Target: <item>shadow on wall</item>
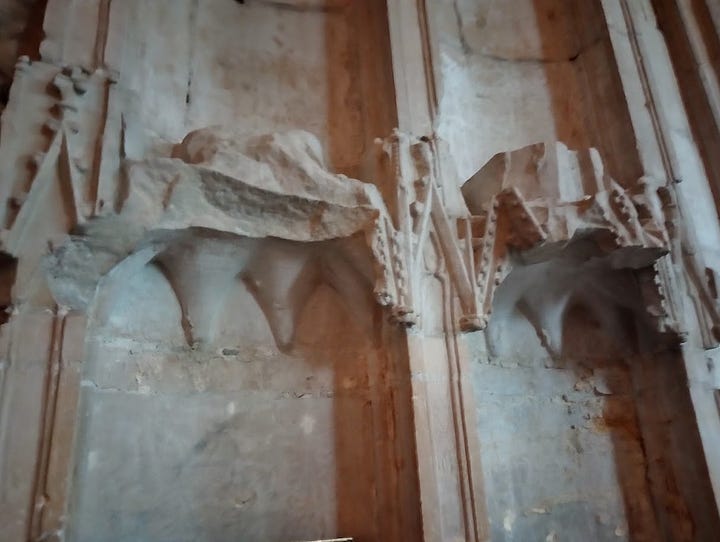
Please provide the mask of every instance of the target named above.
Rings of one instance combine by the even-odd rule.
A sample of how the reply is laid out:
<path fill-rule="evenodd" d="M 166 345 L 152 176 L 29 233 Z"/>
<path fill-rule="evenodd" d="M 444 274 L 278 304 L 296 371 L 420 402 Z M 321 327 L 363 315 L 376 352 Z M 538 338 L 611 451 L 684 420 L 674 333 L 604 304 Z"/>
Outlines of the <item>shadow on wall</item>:
<path fill-rule="evenodd" d="M 691 405 L 681 357 L 675 345 L 654 331 L 640 294 L 637 271 L 613 269 L 589 240 L 574 240 L 555 260 L 518 265 L 498 290 L 487 335 L 487 361 L 476 366 L 476 385 L 480 406 L 480 420 L 489 489 L 493 540 L 510 541 L 529 540 L 537 532 L 573 539 L 654 541 L 659 540 L 709 540 L 717 527 L 717 514 Z"/>
<path fill-rule="evenodd" d="M 0 251 L 0 324 L 6 323 L 11 315 L 7 312 L 12 309 L 12 288 L 15 282 L 15 277 L 17 269 L 17 259 L 7 253 Z"/>
<path fill-rule="evenodd" d="M 651 332 L 641 303 L 628 308 L 627 300 L 638 299 L 638 289 L 631 284 L 638 279 L 632 275 L 623 280 L 627 286 L 615 290 L 615 300 L 608 306 L 584 295 L 563 311 L 563 343 L 560 359 L 603 357 L 605 349 L 596 337 L 598 332 L 606 337 L 604 345 L 626 345 L 616 355 L 630 377 L 632 388 L 626 403 L 610 400 L 604 409 L 602 423 L 612 437 L 618 477 L 623 493 L 629 530 L 633 540 L 709 540 L 714 538 L 720 524 L 698 433 L 681 352 Z M 558 138 L 572 148 L 593 147 L 598 149 L 609 172 L 624 188 L 631 188 L 643 173 L 616 61 L 600 1 L 568 2 L 561 0 L 533 0 L 545 61 L 545 71 L 552 100 Z M 573 329 L 578 325 L 595 331 L 588 335 Z M 670 2 L 655 1 L 653 5 L 662 6 Z"/>
<path fill-rule="evenodd" d="M 382 181 L 375 178 L 372 171 L 366 171 L 364 162 L 372 149 L 375 139 L 388 137 L 397 125 L 394 96 L 394 87 L 390 51 L 389 32 L 385 0 L 365 0 L 361 2 L 336 0 L 322 3 L 330 6 L 325 25 L 326 61 L 326 79 L 328 87 L 328 136 L 325 145 L 328 151 L 328 161 L 332 170 L 366 182 L 377 183 Z M 388 202 L 392 200 L 395 186 L 378 186 Z"/>
<path fill-rule="evenodd" d="M 33 60 L 40 58 L 39 47 L 44 35 L 42 29 L 47 0 L 6 0 L 0 4 L 0 105 L 5 106 L 9 95 L 9 90 L 13 80 L 15 65 L 19 57 L 24 55 Z"/>
<path fill-rule="evenodd" d="M 635 151 L 634 134 L 601 3 L 597 0 L 570 2 L 563 0 L 533 0 L 543 56 L 542 59 L 555 120 L 556 138 L 572 149 L 598 148 L 610 175 L 626 188 L 642 176 L 642 167 Z"/>

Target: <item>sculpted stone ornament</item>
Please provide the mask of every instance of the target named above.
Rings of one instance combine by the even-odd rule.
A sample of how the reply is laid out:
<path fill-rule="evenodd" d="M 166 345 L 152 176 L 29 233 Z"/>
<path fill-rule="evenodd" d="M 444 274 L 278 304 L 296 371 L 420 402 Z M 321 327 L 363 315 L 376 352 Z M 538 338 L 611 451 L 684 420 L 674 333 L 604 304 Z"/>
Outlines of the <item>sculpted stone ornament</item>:
<path fill-rule="evenodd" d="M 563 178 L 563 172 L 556 167 L 558 162 L 575 162 L 578 166 L 565 169 L 581 175 L 578 153 L 570 152 L 562 144 L 548 145 L 540 144 L 497 156 L 462 187 L 471 216 L 458 220 L 459 232 L 465 243 L 466 260 L 474 271 L 477 313 L 474 317 L 466 317 L 463 323 L 467 329 L 475 322 L 484 328 L 492 309 L 494 292 L 515 266 L 534 264 L 554 258 L 577 239 L 591 239 L 603 253 L 608 254 L 610 266 L 615 269 L 624 268 L 639 269 L 650 265 L 668 251 L 667 234 L 651 214 L 641 220 L 634 200 L 622 188 L 605 174 L 598 155 L 593 149 L 587 151 L 591 167 L 581 173 L 591 177 L 593 183 L 588 183 L 579 178 Z M 562 197 L 568 193 L 567 187 L 585 186 L 589 184 L 598 188 L 593 194 L 576 194 L 574 199 Z M 557 194 L 548 198 L 542 194 Z"/>
<path fill-rule="evenodd" d="M 286 348 L 291 344 L 295 318 L 319 282 L 329 283 L 361 304 L 365 287 L 372 290 L 372 270 L 364 261 L 371 262 L 370 247 L 378 253 L 380 262 L 390 260 L 383 247 L 387 246 L 381 224 L 388 218 L 375 186 L 326 172 L 316 138 L 303 131 L 242 139 L 242 135 L 224 136 L 207 129 L 190 134 L 173 152 L 174 157 L 125 162 L 127 186 L 116 211 L 106 211 L 82 228 L 83 235 L 75 236 L 48 259 L 47 267 L 54 295 L 70 306 L 85 305 L 94 291 L 96 281 L 128 254 L 159 266 L 172 284 L 183 311 L 183 326 L 189 346 L 208 337 L 213 306 L 194 284 L 198 275 L 208 274 L 181 265 L 183 249 L 202 250 L 212 238 L 221 257 L 236 260 L 223 271 L 225 278 L 206 276 L 208 286 L 223 295 L 218 285 L 240 276 L 248 284 L 268 318 L 279 346 Z M 88 256 L 101 271 L 90 275 L 68 277 L 82 266 L 68 264 L 78 251 Z M 365 237 L 370 241 L 363 256 L 358 239 Z M 380 275 L 378 290 L 386 290 Z"/>
<path fill-rule="evenodd" d="M 103 72 L 64 71 L 46 64 L 21 60 L 15 93 L 25 86 L 52 90 L 39 96 L 45 100 L 45 115 L 36 115 L 40 136 L 21 138 L 36 167 L 30 178 L 22 168 L 7 172 L 14 181 L 7 184 L 4 245 L 12 253 L 32 215 L 40 211 L 45 193 L 53 187 L 65 201 L 66 230 L 76 232 L 64 247 L 61 239 L 51 241 L 61 247 L 48 257 L 49 285 L 60 305 L 84 306 L 92 296 L 98 280 L 124 257 L 152 245 L 150 260 L 160 262 L 175 238 L 168 232 L 197 229 L 252 239 L 273 238 L 312 244 L 306 251 L 283 251 L 300 257 L 276 283 L 295 284 L 304 276 L 303 296 L 284 294 L 302 303 L 319 279 L 324 282 L 338 264 L 351 267 L 363 278 L 356 284 L 373 283 L 376 301 L 389 308 L 392 321 L 409 328 L 420 326 L 423 309 L 422 277 L 429 272 L 424 263 L 429 256 L 442 259 L 462 312 L 457 327 L 467 332 L 486 328 L 496 289 L 516 265 L 526 265 L 552 258 L 574 239 L 590 236 L 610 257 L 612 266 L 638 269 L 650 265 L 667 250 L 667 234 L 662 226 L 659 199 L 646 191 L 631 195 L 606 175 L 597 151 L 570 152 L 562 145 L 537 145 L 498 155 L 460 188 L 453 171 L 441 171 L 443 142 L 429 137 L 417 138 L 397 132 L 378 142 L 374 178 L 396 188 L 394 193 L 381 193 L 378 186 L 328 172 L 319 142 L 307 132 L 295 131 L 257 136 L 208 128 L 193 131 L 168 154 L 150 155 L 137 145 L 142 131 L 126 104 L 132 100 Z M 268 299 L 242 265 L 235 272 L 243 274 L 265 308 L 278 305 Z M 285 322 L 275 336 L 281 344 L 289 344 L 292 326 Z M 12 107 L 4 117 L 9 129 L 16 126 Z M 251 253 L 266 254 L 265 243 L 255 243 Z M 5 144 L 0 153 L 23 153 L 13 145 Z M 68 265 L 82 253 L 85 265 Z M 193 340 L 186 314 L 185 326 L 189 343 Z M 594 186 L 590 193 L 579 193 L 578 186 Z M 307 266 L 331 271 L 321 273 L 304 271 Z M 363 250 L 357 242 L 358 236 L 367 240 Z M 32 123 L 22 122 L 22 130 L 32 129 Z M 248 255 L 248 270 L 257 267 Z"/>
<path fill-rule="evenodd" d="M 717 404 L 720 385 L 720 230 L 717 217 L 717 92 L 711 56 L 720 18 L 707 16 L 704 1 L 614 0 L 587 2 L 455 0 L 450 10 L 441 2 L 321 0 L 46 0 L 8 0 L 0 6 L 0 271 L 5 275 L 0 306 L 0 540 L 200 539 L 345 541 L 590 539 L 711 540 L 720 525 L 715 488 L 720 487 Z"/>
<path fill-rule="evenodd" d="M 657 196 L 646 191 L 633 197 L 606 175 L 597 151 L 584 151 L 585 164 L 581 166 L 579 153 L 570 151 L 561 144 L 538 145 L 499 155 L 460 188 L 448 178 L 438 180 L 440 143 L 427 138 L 417 139 L 396 133 L 381 144 L 391 169 L 395 173 L 399 189 L 395 221 L 393 283 L 402 285 L 397 296 L 390 298 L 404 325 L 415 326 L 423 309 L 418 305 L 422 252 L 431 249 L 427 241 L 431 234 L 436 238 L 449 276 L 455 287 L 463 314 L 457 324 L 462 331 L 485 329 L 490 315 L 495 291 L 515 266 L 536 263 L 557 257 L 569 243 L 581 238 L 590 238 L 608 255 L 611 268 L 640 269 L 650 265 L 668 251 L 668 235 L 661 223 L 661 206 Z M 570 193 L 575 187 L 589 184 L 597 189 L 591 194 Z M 576 166 L 565 169 L 557 167 L 559 162 Z M 590 183 L 580 175 L 590 177 Z"/>
<path fill-rule="evenodd" d="M 21 59 L 13 92 L 33 92 L 45 105 L 31 110 L 36 122 L 16 121 L 15 116 L 27 113 L 10 108 L 5 113 L 6 134 L 16 128 L 26 150 L 8 142 L 0 148 L 0 155 L 26 153 L 34 168 L 12 166 L 18 161 L 4 160 L 7 175 L 4 246 L 11 254 L 26 237 L 25 230 L 52 190 L 65 201 L 64 230 L 74 232 L 67 243 L 55 234 L 48 241 L 59 248 L 47 257 L 48 284 L 60 305 L 83 307 L 91 299 L 98 280 L 123 259 L 139 251 L 167 270 L 165 253 L 182 238 L 169 232 L 202 230 L 251 239 L 238 249 L 246 263 L 237 268 L 266 310 L 285 305 L 280 314 L 268 315 L 280 345 L 289 345 L 293 334 L 290 320 L 318 283 L 344 274 L 332 271 L 339 265 L 352 269 L 355 285 L 372 284 L 376 301 L 390 310 L 390 319 L 407 328 L 420 327 L 424 310 L 422 286 L 428 258 L 441 258 L 462 312 L 456 325 L 465 332 L 486 328 L 496 290 L 515 267 L 553 259 L 578 238 L 591 238 L 608 257 L 610 267 L 640 269 L 651 265 L 669 249 L 661 202 L 650 189 L 627 191 L 607 176 L 596 150 L 570 151 L 561 144 L 540 144 L 497 155 L 461 187 L 453 171 L 441 171 L 444 143 L 431 137 L 417 138 L 397 131 L 377 144 L 373 176 L 379 186 L 328 172 L 318 140 L 306 132 L 295 131 L 257 136 L 208 128 L 193 131 L 168 152 L 149 152 L 143 145 L 142 126 L 132 114 L 131 97 L 102 70 L 91 73 Z M 280 253 L 297 256 L 273 284 L 260 286 L 250 270 L 260 269 L 255 261 Z M 675 330 L 657 280 L 647 283 L 648 306 L 660 326 Z M 308 244 L 305 250 L 268 250 L 268 238 Z M 184 327 L 190 345 L 209 331 L 192 332 L 191 317 L 184 315 Z M 296 305 L 294 309 L 275 299 L 280 289 Z M 175 289 L 182 305 L 190 310 L 181 289 Z M 366 301 L 354 291 L 350 304 Z M 395 192 L 378 190 L 384 180 Z M 286 285 L 297 285 L 291 294 Z"/>

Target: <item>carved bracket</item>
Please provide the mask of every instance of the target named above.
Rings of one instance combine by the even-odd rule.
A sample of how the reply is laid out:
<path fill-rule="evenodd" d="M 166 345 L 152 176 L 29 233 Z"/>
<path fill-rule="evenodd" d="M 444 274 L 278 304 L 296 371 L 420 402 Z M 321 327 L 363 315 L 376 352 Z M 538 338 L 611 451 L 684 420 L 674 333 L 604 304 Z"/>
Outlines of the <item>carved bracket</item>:
<path fill-rule="evenodd" d="M 6 138 L 0 148 L 0 163 L 15 169 L 6 171 L 3 242 L 7 251 L 16 255 L 37 213 L 44 213 L 60 198 L 64 211 L 47 242 L 56 242 L 59 233 L 81 228 L 91 236 L 106 227 L 124 232 L 121 239 L 101 248 L 103 262 L 94 264 L 98 277 L 116 260 L 106 254 L 129 255 L 150 231 L 201 228 L 253 238 L 271 237 L 304 242 L 366 236 L 369 259 L 374 264 L 376 300 L 389 308 L 391 319 L 406 327 L 419 327 L 424 307 L 424 277 L 432 273 L 425 262 L 441 258 L 461 310 L 457 326 L 466 332 L 486 327 L 497 288 L 515 265 L 552 258 L 567 242 L 588 235 L 614 259 L 614 266 L 638 269 L 650 266 L 668 250 L 668 235 L 663 226 L 662 205 L 650 190 L 630 194 L 606 175 L 596 152 L 587 150 L 586 166 L 564 169 L 556 165 L 577 158 L 561 145 L 533 146 L 530 153 L 521 149 L 494 159 L 461 188 L 444 159 L 443 143 L 435 138 L 416 138 L 397 131 L 378 143 L 378 164 L 372 185 L 328 172 L 318 141 L 302 131 L 253 137 L 201 129 L 192 133 L 167 156 L 142 146 L 143 130 L 130 108 L 131 97 L 102 71 L 67 70 L 24 59 L 18 65 L 18 80 L 12 91 L 28 93 L 12 99 L 3 119 L 5 131 L 22 130 L 22 147 Z M 646 280 L 649 310 L 666 329 L 674 326 L 658 283 Z M 29 159 L 34 168 L 16 167 L 19 156 Z M 592 194 L 577 193 L 580 186 L 597 186 Z M 42 101 L 42 107 L 25 102 L 31 98 Z M 132 150 L 127 131 L 134 133 Z M 553 153 L 564 157 L 553 162 Z"/>
<path fill-rule="evenodd" d="M 424 251 L 433 250 L 428 241 L 430 228 L 438 242 L 448 275 L 455 288 L 462 315 L 456 325 L 464 332 L 485 329 L 491 312 L 495 291 L 516 264 L 527 265 L 552 258 L 574 239 L 589 238 L 608 254 L 615 268 L 641 269 L 650 266 L 667 252 L 669 247 L 668 235 L 661 223 L 661 201 L 649 190 L 631 195 L 605 174 L 598 156 L 590 150 L 597 192 L 568 201 L 558 196 L 527 199 L 522 195 L 523 182 L 515 182 L 507 174 L 494 193 L 489 191 L 487 174 L 472 179 L 460 190 L 451 177 L 444 178 L 439 174 L 440 142 L 429 138 L 415 139 L 403 134 L 396 133 L 382 143 L 381 148 L 396 179 L 398 194 L 395 221 L 383 223 L 382 234 L 393 242 L 375 253 L 380 262 L 390 261 L 393 265 L 381 265 L 383 272 L 391 275 L 384 278 L 382 284 L 395 285 L 395 289 L 383 292 L 383 302 L 392 306 L 395 319 L 407 326 L 417 325 L 421 312 L 422 262 Z M 653 281 L 654 289 L 645 288 L 650 311 L 660 327 L 669 328 L 667 305 L 662 303 L 658 281 Z M 558 182 L 562 172 L 556 171 L 554 177 L 546 171 L 537 170 L 534 182 Z M 543 152 L 574 153 L 559 145 Z M 559 193 L 563 187 L 549 187 L 543 193 Z M 582 187 L 582 179 L 571 179 Z M 486 197 L 476 195 L 472 191 L 482 192 Z"/>

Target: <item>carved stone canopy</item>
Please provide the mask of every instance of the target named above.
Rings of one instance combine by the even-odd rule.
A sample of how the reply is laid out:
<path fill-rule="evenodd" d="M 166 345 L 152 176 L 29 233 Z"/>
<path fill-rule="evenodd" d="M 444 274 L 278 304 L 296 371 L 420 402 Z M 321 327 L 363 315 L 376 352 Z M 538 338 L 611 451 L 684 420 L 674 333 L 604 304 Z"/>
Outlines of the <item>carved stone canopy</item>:
<path fill-rule="evenodd" d="M 183 325 L 189 345 L 206 337 L 213 307 L 192 301 L 201 282 L 244 279 L 269 317 L 278 343 L 286 347 L 292 342 L 294 316 L 319 282 L 330 283 L 353 304 L 367 303 L 365 292 L 373 287 L 378 303 L 390 307 L 392 320 L 411 328 L 421 323 L 423 277 L 438 271 L 429 269 L 427 262 L 440 257 L 463 313 L 457 324 L 464 332 L 486 328 L 496 290 L 514 267 L 530 265 L 560 257 L 567 246 L 579 239 L 591 239 L 610 268 L 638 269 L 649 266 L 667 251 L 667 235 L 656 219 L 658 204 L 649 192 L 630 195 L 605 174 L 596 152 L 587 152 L 596 191 L 568 201 L 563 198 L 563 186 L 578 186 L 578 179 L 561 179 L 557 162 L 581 161 L 578 154 L 560 145 L 538 145 L 496 157 L 461 188 L 442 180 L 439 167 L 441 143 L 427 138 L 415 139 L 397 132 L 378 146 L 378 177 L 389 171 L 396 176 L 398 193 L 392 214 L 376 186 L 330 173 L 324 163 L 319 143 L 309 134 L 301 131 L 252 137 L 205 129 L 190 133 L 169 157 L 124 162 L 127 187 L 113 207 L 81 224 L 71 239 L 48 257 L 46 265 L 50 286 L 59 304 L 79 309 L 89 304 L 99 279 L 127 256 L 160 266 L 173 286 L 184 310 Z M 203 239 L 212 239 L 223 258 L 232 260 L 219 276 L 210 276 L 185 264 L 187 251 L 208 250 Z M 557 194 L 557 198 L 525 198 L 522 193 Z"/>
<path fill-rule="evenodd" d="M 71 234 L 68 240 L 48 239 L 56 247 L 46 259 L 47 283 L 58 305 L 83 309 L 92 300 L 98 281 L 120 261 L 142 250 L 153 254 L 149 260 L 167 269 L 180 265 L 172 247 L 189 230 L 247 239 L 237 251 L 251 265 L 250 245 L 261 253 L 273 251 L 261 239 L 307 244 L 298 260 L 285 266 L 293 276 L 282 279 L 292 283 L 304 276 L 337 277 L 336 267 L 343 264 L 357 271 L 346 275 L 359 290 L 372 283 L 376 301 L 390 309 L 391 319 L 406 327 L 422 327 L 426 279 L 439 273 L 451 283 L 462 316 L 453 324 L 468 332 L 486 327 L 497 288 L 514 267 L 553 259 L 574 239 L 591 237 L 608 257 L 611 267 L 636 269 L 647 267 L 668 250 L 661 206 L 651 180 L 642 180 L 627 191 L 607 175 L 596 150 L 570 151 L 560 143 L 540 144 L 497 155 L 461 187 L 446 165 L 444 142 L 432 137 L 419 138 L 396 132 L 376 145 L 370 184 L 329 172 L 318 140 L 303 130 L 257 136 L 208 128 L 196 130 L 168 151 L 151 151 L 143 142 L 142 121 L 133 117 L 124 95 L 104 72 L 69 71 L 25 59 L 20 61 L 14 92 L 38 92 L 49 84 L 58 91 L 45 96 L 50 117 L 39 107 L 36 121 L 42 124 L 42 142 L 35 133 L 35 121 L 16 123 L 10 110 L 3 121 L 29 132 L 15 135 L 45 149 L 33 156 L 34 168 L 14 170 L 6 199 L 17 204 L 5 210 L 4 246 L 10 254 L 29 236 L 33 213 L 41 213 L 52 189 L 65 200 Z M 656 287 L 648 303 L 666 328 L 671 326 Z M 103 148 L 98 160 L 95 144 L 102 132 Z M 282 331 L 277 337 L 285 342 L 292 333 Z M 305 272 L 305 259 L 318 271 Z M 97 118 L 105 107 L 106 118 Z"/>
<path fill-rule="evenodd" d="M 326 172 L 316 140 L 307 132 L 293 132 L 246 139 L 225 139 L 208 129 L 190 134 L 174 151 L 175 158 L 160 158 L 126 163 L 127 189 L 116 212 L 106 212 L 79 225 L 70 239 L 47 257 L 45 265 L 50 287 L 59 305 L 85 310 L 92 301 L 99 281 L 122 261 L 125 272 L 144 265 L 156 265 L 166 275 L 183 310 L 183 326 L 188 344 L 195 347 L 210 337 L 215 307 L 209 300 L 221 301 L 225 287 L 237 279 L 245 282 L 266 314 L 277 343 L 286 349 L 292 342 L 295 319 L 319 282 L 331 285 L 354 305 L 371 305 L 360 313 L 372 315 L 370 294 L 373 286 L 373 261 L 365 238 L 375 236 L 377 219 L 385 210 L 374 186 Z"/>

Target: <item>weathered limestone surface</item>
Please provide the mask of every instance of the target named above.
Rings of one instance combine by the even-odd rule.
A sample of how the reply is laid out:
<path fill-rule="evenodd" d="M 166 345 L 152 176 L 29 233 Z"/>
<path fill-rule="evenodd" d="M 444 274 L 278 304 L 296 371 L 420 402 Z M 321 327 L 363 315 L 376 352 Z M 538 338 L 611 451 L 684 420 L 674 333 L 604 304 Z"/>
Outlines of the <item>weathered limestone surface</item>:
<path fill-rule="evenodd" d="M 691 124 L 696 105 L 716 101 L 708 53 L 718 38 L 705 27 L 697 29 L 704 2 L 587 2 L 571 6 L 561 2 L 502 2 L 458 0 L 431 11 L 438 36 L 439 133 L 449 141 L 451 153 L 464 179 L 486 164 L 462 189 L 471 202 L 489 199 L 498 183 L 528 187 L 522 192 L 560 201 L 603 190 L 597 175 L 588 174 L 597 160 L 583 148 L 595 146 L 614 182 L 627 189 L 646 228 L 658 241 L 664 237 L 658 225 L 669 225 L 670 255 L 658 260 L 655 281 L 664 292 L 654 302 L 646 295 L 654 280 L 643 271 L 629 273 L 601 261 L 597 248 L 586 243 L 567 245 L 554 261 L 544 262 L 530 256 L 527 267 L 516 268 L 497 290 L 487 334 L 471 346 L 477 359 L 474 389 L 493 540 L 564 539 L 711 539 L 717 522 L 717 479 L 716 453 L 719 414 L 710 402 L 714 385 L 717 309 L 714 282 L 718 199 L 713 197 L 713 142 L 706 136 L 712 112 L 694 115 L 702 121 L 693 143 L 680 95 L 685 93 Z M 654 18 L 654 8 L 667 24 L 683 25 L 696 57 L 676 63 L 680 93 Z M 542 140 L 561 140 L 560 152 L 547 153 L 547 145 L 492 155 Z M 682 72 L 699 63 L 703 88 L 692 87 Z M 672 336 L 685 339 L 681 356 L 673 352 Z M 627 253 L 618 250 L 614 256 L 627 264 Z M 565 182 L 571 172 L 579 172 L 575 182 Z M 558 180 L 556 185 L 542 185 L 542 179 Z M 625 502 L 625 508 L 613 508 L 609 503 Z M 616 467 L 602 464 L 610 455 Z M 672 396 L 675 408 L 663 402 Z"/>
<path fill-rule="evenodd" d="M 632 136 L 624 127 L 627 115 L 604 19 L 599 2 L 568 3 L 561 0 L 514 0 L 509 4 L 492 0 L 442 0 L 432 11 L 438 35 L 439 109 L 437 131 L 451 146 L 461 179 L 468 178 L 496 153 L 543 141 L 559 140 L 574 149 L 595 147 L 599 149 L 613 177 L 621 182 L 640 175 L 637 158 L 623 146 L 632 144 Z"/>
<path fill-rule="evenodd" d="M 51 0 L 0 4 L 0 73 L 13 81 L 1 121 L 0 158 L 0 334 L 0 540 L 71 541 L 311 540 L 348 537 L 358 541 L 711 540 L 718 531 L 720 405 L 718 273 L 720 241 L 715 180 L 718 87 L 716 10 L 712 3 L 676 1 L 443 0 L 436 2 L 321 0 Z"/>

